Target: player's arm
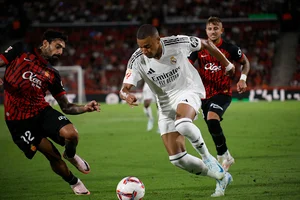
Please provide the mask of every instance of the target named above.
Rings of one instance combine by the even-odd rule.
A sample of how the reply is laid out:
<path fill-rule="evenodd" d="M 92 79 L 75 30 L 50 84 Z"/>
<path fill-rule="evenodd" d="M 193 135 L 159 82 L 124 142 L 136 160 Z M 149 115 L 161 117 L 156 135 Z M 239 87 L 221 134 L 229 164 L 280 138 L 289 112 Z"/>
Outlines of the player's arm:
<path fill-rule="evenodd" d="M 6 64 L 2 58 L 0 56 L 0 67 L 4 67 Z"/>
<path fill-rule="evenodd" d="M 79 114 L 81 114 L 87 112 L 100 111 L 100 105 L 94 100 L 93 100 L 88 103 L 84 105 L 80 105 L 72 103 L 69 102 L 65 93 L 62 95 L 56 98 L 56 99 L 62 111 L 66 114 L 74 115 Z"/>
<path fill-rule="evenodd" d="M 53 82 L 50 84 L 49 85 L 48 89 L 54 98 L 55 98 L 59 105 L 61 109 L 65 114 L 69 114 L 73 115 L 80 114 L 87 112 L 100 111 L 100 106 L 95 100 L 91 101 L 85 105 L 79 105 L 69 102 L 69 101 L 66 95 L 66 91 L 64 90 L 60 75 L 57 70 L 56 72 L 55 70 L 55 76 Z"/>
<path fill-rule="evenodd" d="M 191 53 L 188 57 L 189 60 L 191 64 L 194 64 L 195 62 L 198 58 L 198 51 L 195 51 Z"/>
<path fill-rule="evenodd" d="M 0 58 L 0 67 L 6 66 L 5 65 L 5 63 L 1 57 Z M 3 81 L 0 77 L 0 86 L 3 85 Z"/>
<path fill-rule="evenodd" d="M 130 93 L 130 89 L 131 89 L 133 85 L 132 84 L 124 83 L 123 84 L 123 85 L 119 93 L 119 95 L 121 99 L 126 101 L 129 105 L 133 106 L 137 106 L 138 104 L 136 103 L 137 99 L 134 95 Z"/>
<path fill-rule="evenodd" d="M 213 43 L 212 41 L 204 39 L 201 39 L 201 50 L 205 49 L 209 51 L 209 53 L 213 56 L 220 62 L 222 66 L 226 66 L 226 73 L 229 75 L 231 75 L 235 73 L 235 67 L 225 56 Z"/>
<path fill-rule="evenodd" d="M 123 81 L 123 84 L 121 89 L 119 93 L 119 95 L 121 99 L 126 101 L 128 105 L 132 106 L 130 107 L 136 106 L 138 105 L 136 96 L 134 94 L 130 93 L 130 89 L 134 86 L 136 86 L 137 82 L 141 80 L 142 79 L 137 70 L 136 69 L 140 64 L 141 66 L 141 61 L 135 57 L 137 57 L 138 50 L 135 53 L 134 52 L 128 62 L 127 67 Z"/>
<path fill-rule="evenodd" d="M 1 54 L 0 55 L 0 67 L 3 67 L 7 65 L 13 60 L 21 53 L 23 48 L 23 44 L 20 42 L 18 42 L 13 45 L 9 47 Z M 0 77 L 0 86 L 3 85 L 3 81 Z"/>
<path fill-rule="evenodd" d="M 237 84 L 237 89 L 238 93 L 242 93 L 246 91 L 247 87 L 246 81 L 248 73 L 249 73 L 250 69 L 250 63 L 248 59 L 244 53 L 242 57 L 239 61 L 240 65 L 241 63 L 242 69 L 241 75 L 240 79 Z"/>
<path fill-rule="evenodd" d="M 5 64 L 4 60 L 0 57 L 0 67 L 6 66 L 5 65 Z M 0 85 L 3 85 L 3 81 L 0 77 Z"/>
<path fill-rule="evenodd" d="M 4 60 L 0 57 L 0 67 L 4 67 L 6 64 Z M 0 77 L 0 85 L 4 84 L 3 83 L 2 79 Z"/>

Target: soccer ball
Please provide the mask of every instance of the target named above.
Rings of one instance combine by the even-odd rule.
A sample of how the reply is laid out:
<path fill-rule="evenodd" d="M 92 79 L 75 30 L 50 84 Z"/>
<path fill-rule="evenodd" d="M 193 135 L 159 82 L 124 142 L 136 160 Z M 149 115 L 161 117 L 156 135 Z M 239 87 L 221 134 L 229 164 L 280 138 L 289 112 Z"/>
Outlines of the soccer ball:
<path fill-rule="evenodd" d="M 129 176 L 122 179 L 118 184 L 116 190 L 117 196 L 119 200 L 140 200 L 144 197 L 145 193 L 145 187 L 141 180 L 140 181 L 137 177 L 133 177 Z"/>

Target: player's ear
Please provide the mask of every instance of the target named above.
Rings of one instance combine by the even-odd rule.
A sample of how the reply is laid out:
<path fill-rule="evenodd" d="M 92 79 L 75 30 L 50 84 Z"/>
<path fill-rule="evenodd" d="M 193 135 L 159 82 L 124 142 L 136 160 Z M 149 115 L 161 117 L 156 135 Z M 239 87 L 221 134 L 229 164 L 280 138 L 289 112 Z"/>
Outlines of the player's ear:
<path fill-rule="evenodd" d="M 45 48 L 48 47 L 49 43 L 47 40 L 43 40 L 42 46 Z"/>
<path fill-rule="evenodd" d="M 156 39 L 159 44 L 160 42 L 160 38 L 159 35 Z"/>

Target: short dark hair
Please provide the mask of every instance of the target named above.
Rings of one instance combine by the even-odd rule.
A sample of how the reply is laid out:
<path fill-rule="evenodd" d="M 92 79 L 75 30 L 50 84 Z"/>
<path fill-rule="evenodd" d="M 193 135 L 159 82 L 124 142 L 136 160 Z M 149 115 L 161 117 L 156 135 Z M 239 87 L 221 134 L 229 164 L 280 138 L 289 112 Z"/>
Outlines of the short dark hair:
<path fill-rule="evenodd" d="M 222 23 L 221 19 L 218 17 L 212 16 L 210 17 L 209 17 L 206 24 L 213 23 L 211 24 L 215 24 Z"/>
<path fill-rule="evenodd" d="M 137 32 L 137 39 L 144 39 L 150 36 L 151 37 L 157 35 L 158 37 L 159 33 L 158 35 L 158 30 L 153 25 L 149 24 L 145 24 L 141 26 L 140 26 Z"/>
<path fill-rule="evenodd" d="M 50 30 L 48 30 L 44 32 L 42 40 L 47 40 L 50 44 L 51 42 L 52 41 L 56 39 L 60 39 L 64 41 L 65 42 L 67 42 L 68 38 L 67 35 L 66 35 L 62 32 L 49 29 Z"/>

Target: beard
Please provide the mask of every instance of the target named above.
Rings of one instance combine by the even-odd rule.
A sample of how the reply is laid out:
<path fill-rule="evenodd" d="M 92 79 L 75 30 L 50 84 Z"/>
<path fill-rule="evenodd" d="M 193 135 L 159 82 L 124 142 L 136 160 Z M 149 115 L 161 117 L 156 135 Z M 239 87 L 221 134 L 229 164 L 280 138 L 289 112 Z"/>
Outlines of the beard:
<path fill-rule="evenodd" d="M 56 65 L 58 63 L 60 56 L 61 55 L 57 55 L 55 54 L 51 56 L 48 60 L 51 65 Z"/>

